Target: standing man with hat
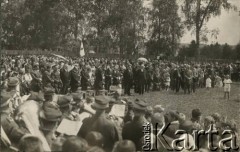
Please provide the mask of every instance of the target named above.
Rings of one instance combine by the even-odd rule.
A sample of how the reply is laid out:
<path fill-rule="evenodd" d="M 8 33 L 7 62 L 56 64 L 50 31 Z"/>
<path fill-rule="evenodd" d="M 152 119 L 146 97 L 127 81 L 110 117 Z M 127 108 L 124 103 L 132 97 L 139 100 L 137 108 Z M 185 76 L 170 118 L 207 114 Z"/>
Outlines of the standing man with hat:
<path fill-rule="evenodd" d="M 104 147 L 103 145 L 104 150 L 109 151 L 111 151 L 113 147 L 115 142 L 119 140 L 118 133 L 116 128 L 112 121 L 107 119 L 107 114 L 106 116 L 105 110 L 109 107 L 109 103 L 110 99 L 107 98 L 109 97 L 103 96 L 96 96 L 95 101 L 92 106 L 92 108 L 96 110 L 95 116 L 94 114 L 93 117 L 87 118 L 83 120 L 83 124 L 79 132 L 79 135 L 84 138 L 85 138 L 88 133 L 92 131 L 96 131 L 102 134 L 104 139 Z"/>
<path fill-rule="evenodd" d="M 147 123 L 148 123 L 145 117 L 146 111 L 148 105 L 145 101 L 136 99 L 132 104 L 134 113 L 134 117 L 132 121 L 126 123 L 123 128 L 122 132 L 122 136 L 124 140 L 130 140 L 134 142 L 136 146 L 138 152 L 142 150 L 142 145 L 140 141 L 143 136 L 144 136 L 143 129 L 144 129 L 143 126 Z"/>

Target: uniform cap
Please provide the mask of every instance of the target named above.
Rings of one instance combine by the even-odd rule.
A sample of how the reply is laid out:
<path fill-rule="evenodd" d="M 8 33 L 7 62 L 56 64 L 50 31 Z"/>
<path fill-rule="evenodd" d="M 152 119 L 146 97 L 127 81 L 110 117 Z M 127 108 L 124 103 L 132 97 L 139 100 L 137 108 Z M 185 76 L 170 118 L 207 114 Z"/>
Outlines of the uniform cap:
<path fill-rule="evenodd" d="M 46 103 L 44 106 L 44 109 L 42 111 L 41 110 L 39 116 L 41 116 L 39 117 L 48 121 L 59 121 L 62 116 L 62 114 L 60 110 L 50 103 Z"/>
<path fill-rule="evenodd" d="M 18 85 L 19 83 L 18 79 L 15 77 L 9 77 L 8 82 L 8 86 L 12 86 L 13 87 Z"/>
<path fill-rule="evenodd" d="M 147 105 L 146 101 L 137 99 L 136 100 L 132 102 L 133 108 L 137 110 L 143 111 L 147 110 L 148 103 Z"/>
<path fill-rule="evenodd" d="M 70 96 L 65 96 L 67 95 L 63 96 L 60 96 L 58 99 L 57 103 L 59 106 L 60 107 L 64 107 L 69 106 L 69 105 L 73 100 L 74 99 Z"/>
<path fill-rule="evenodd" d="M 110 106 L 109 105 L 110 98 L 109 98 L 106 96 L 100 95 L 102 96 L 96 96 L 95 98 L 95 102 L 90 106 L 94 109 L 103 109 L 101 110 L 106 109 Z"/>

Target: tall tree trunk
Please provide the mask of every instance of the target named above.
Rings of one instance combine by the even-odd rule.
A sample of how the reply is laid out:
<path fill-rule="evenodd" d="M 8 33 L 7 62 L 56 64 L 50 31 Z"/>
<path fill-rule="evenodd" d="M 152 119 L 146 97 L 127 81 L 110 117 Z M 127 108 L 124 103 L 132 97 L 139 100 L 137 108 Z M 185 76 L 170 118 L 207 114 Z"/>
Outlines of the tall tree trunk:
<path fill-rule="evenodd" d="M 196 38 L 197 52 L 197 56 L 199 59 L 200 55 L 200 51 L 199 47 L 200 43 L 200 27 L 201 29 L 200 24 L 200 13 L 201 9 L 200 11 L 201 4 L 201 0 L 197 0 L 197 8 L 196 23 Z"/>

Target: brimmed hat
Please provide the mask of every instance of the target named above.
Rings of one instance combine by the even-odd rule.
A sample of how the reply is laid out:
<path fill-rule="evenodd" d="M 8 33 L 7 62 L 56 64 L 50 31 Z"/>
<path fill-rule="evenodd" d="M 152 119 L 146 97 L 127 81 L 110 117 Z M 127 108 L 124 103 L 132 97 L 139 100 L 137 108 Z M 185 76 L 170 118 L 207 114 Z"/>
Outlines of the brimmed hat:
<path fill-rule="evenodd" d="M 10 102 L 10 100 L 12 97 L 10 93 L 6 92 L 1 92 L 1 97 L 0 95 L 1 99 L 1 103 L 0 107 L 2 108 L 8 106 Z"/>
<path fill-rule="evenodd" d="M 62 112 L 57 108 L 52 105 L 50 104 L 52 103 L 46 103 L 44 107 L 44 110 L 41 110 L 39 114 L 39 117 L 42 119 L 49 121 L 54 121 L 52 122 L 59 121 L 62 116 Z"/>
<path fill-rule="evenodd" d="M 39 102 L 44 101 L 44 98 L 43 93 L 33 92 L 30 93 L 32 94 L 28 97 L 27 101 L 28 100 L 41 101 Z"/>
<path fill-rule="evenodd" d="M 147 105 L 146 101 L 137 99 L 136 100 L 132 102 L 133 107 L 135 110 L 146 111 L 148 104 Z"/>
<path fill-rule="evenodd" d="M 73 100 L 74 99 L 70 96 L 63 95 L 65 96 L 60 96 L 58 99 L 57 103 L 59 106 L 60 107 L 65 107 L 69 106 L 69 105 Z"/>
<path fill-rule="evenodd" d="M 79 102 L 83 100 L 83 93 L 75 92 L 76 93 L 71 93 L 72 99 L 73 97 L 73 102 L 72 103 L 74 104 Z"/>
<path fill-rule="evenodd" d="M 102 109 L 103 110 L 108 108 L 109 107 L 109 103 L 110 99 L 106 96 L 100 95 L 102 96 L 96 96 L 95 98 L 95 102 L 90 106 L 94 109 L 100 109 L 101 110 Z"/>
<path fill-rule="evenodd" d="M 56 91 L 52 88 L 48 87 L 44 89 L 44 95 L 53 95 L 55 92 Z"/>
<path fill-rule="evenodd" d="M 7 85 L 13 87 L 18 85 L 19 83 L 19 82 L 18 78 L 14 77 L 9 77 Z"/>

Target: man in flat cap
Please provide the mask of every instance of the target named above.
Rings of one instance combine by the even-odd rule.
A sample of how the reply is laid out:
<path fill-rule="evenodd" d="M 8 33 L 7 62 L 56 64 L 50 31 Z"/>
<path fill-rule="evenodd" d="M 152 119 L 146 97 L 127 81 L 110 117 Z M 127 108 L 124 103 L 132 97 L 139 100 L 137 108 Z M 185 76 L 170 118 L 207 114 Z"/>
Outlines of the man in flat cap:
<path fill-rule="evenodd" d="M 145 117 L 146 110 L 148 105 L 145 101 L 137 99 L 132 103 L 134 114 L 134 116 L 133 121 L 127 122 L 124 126 L 122 132 L 122 136 L 124 140 L 130 140 L 134 142 L 136 146 L 136 149 L 140 151 L 142 150 L 142 145 L 140 141 L 141 139 L 144 135 L 143 130 L 143 126 L 147 123 L 148 123 Z"/>
<path fill-rule="evenodd" d="M 107 117 L 105 113 L 105 111 L 109 106 L 109 101 L 108 97 L 104 96 L 96 96 L 95 101 L 92 105 L 92 108 L 96 110 L 95 116 L 94 114 L 93 117 L 84 119 L 83 122 L 83 124 L 79 132 L 79 135 L 84 138 L 85 138 L 88 133 L 92 131 L 96 131 L 102 134 L 104 138 L 104 147 L 103 145 L 104 150 L 109 151 L 111 151 L 113 147 L 115 142 L 119 140 L 119 138 L 117 130 L 115 126 L 111 120 L 107 119 Z"/>

